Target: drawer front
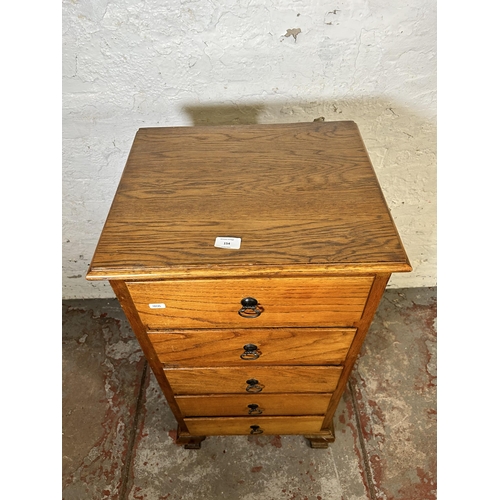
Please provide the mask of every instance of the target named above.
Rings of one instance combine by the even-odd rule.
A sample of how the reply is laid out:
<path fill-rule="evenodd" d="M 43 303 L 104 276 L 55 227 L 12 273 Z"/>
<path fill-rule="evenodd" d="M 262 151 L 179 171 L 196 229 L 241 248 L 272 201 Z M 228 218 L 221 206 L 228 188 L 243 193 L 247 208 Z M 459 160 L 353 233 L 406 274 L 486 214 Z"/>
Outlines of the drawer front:
<path fill-rule="evenodd" d="M 232 393 L 241 394 L 278 393 L 330 393 L 335 390 L 342 371 L 342 367 L 332 366 L 290 366 L 264 367 L 255 366 L 251 367 L 175 368 L 163 370 L 175 395 L 206 394 L 227 394 Z"/>
<path fill-rule="evenodd" d="M 268 416 L 279 415 L 283 416 L 296 415 L 324 415 L 328 407 L 332 394 L 260 394 L 252 395 L 241 395 L 177 396 L 176 401 L 184 417 L 202 416 Z"/>
<path fill-rule="evenodd" d="M 373 280 L 372 276 L 352 277 L 283 278 L 172 280 L 153 282 L 128 282 L 127 286 L 143 324 L 150 330 L 158 329 L 195 328 L 249 328 L 272 327 L 313 326 L 350 326 L 361 318 Z M 255 309 L 243 308 L 241 301 L 246 298 L 255 298 L 258 304 Z"/>
<path fill-rule="evenodd" d="M 235 435 L 286 434 L 290 435 L 295 434 L 320 433 L 323 421 L 323 417 L 319 416 L 297 416 L 293 417 L 265 417 L 253 418 L 249 417 L 219 418 L 188 418 L 184 419 L 189 431 L 192 435 Z"/>
<path fill-rule="evenodd" d="M 356 332 L 356 328 L 334 329 L 320 328 L 312 329 L 284 328 L 282 329 L 267 329 L 255 330 L 251 329 L 231 330 L 189 330 L 169 332 L 149 332 L 148 335 L 160 361 L 170 367 L 273 364 L 326 365 L 343 363 Z"/>

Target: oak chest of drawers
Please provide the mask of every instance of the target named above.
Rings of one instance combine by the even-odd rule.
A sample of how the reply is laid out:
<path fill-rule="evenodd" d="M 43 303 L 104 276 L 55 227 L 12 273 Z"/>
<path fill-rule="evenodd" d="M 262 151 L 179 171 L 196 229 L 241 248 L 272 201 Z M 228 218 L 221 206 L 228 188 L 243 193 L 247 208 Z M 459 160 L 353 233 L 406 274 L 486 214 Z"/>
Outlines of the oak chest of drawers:
<path fill-rule="evenodd" d="M 412 270 L 355 123 L 347 121 L 265 125 L 159 128 L 141 128 L 137 133 L 86 279 L 110 281 L 178 423 L 177 443 L 196 449 L 207 435 L 303 434 L 313 447 L 325 447 L 334 440 L 332 418 L 390 275 Z"/>

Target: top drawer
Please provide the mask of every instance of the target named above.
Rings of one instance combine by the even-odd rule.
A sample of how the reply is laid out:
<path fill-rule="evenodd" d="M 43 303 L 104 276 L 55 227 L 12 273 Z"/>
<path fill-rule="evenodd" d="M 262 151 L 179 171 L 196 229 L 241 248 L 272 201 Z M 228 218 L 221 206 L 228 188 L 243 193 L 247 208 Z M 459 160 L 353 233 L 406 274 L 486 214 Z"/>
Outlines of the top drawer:
<path fill-rule="evenodd" d="M 189 328 L 244 328 L 298 326 L 349 326 L 361 318 L 373 280 L 372 276 L 354 277 L 278 278 L 209 279 L 191 280 L 171 280 L 151 282 L 128 282 L 127 286 L 142 321 L 148 329 Z M 249 301 L 242 303 L 245 298 L 255 299 L 255 302 Z"/>

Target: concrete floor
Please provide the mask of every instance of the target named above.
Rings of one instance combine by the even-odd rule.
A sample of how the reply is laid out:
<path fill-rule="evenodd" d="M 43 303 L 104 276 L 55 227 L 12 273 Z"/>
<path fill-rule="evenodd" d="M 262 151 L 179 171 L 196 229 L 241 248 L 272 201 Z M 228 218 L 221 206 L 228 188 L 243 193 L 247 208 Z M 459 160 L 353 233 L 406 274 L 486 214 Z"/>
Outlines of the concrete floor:
<path fill-rule="evenodd" d="M 436 497 L 436 288 L 386 290 L 335 418 L 336 440 L 327 450 L 311 449 L 302 436 L 262 436 L 208 437 L 199 450 L 186 450 L 173 442 L 176 424 L 129 326 L 116 300 L 72 300 L 63 302 L 63 500 L 99 499 L 270 500 L 276 499 L 319 500 L 430 500 Z"/>

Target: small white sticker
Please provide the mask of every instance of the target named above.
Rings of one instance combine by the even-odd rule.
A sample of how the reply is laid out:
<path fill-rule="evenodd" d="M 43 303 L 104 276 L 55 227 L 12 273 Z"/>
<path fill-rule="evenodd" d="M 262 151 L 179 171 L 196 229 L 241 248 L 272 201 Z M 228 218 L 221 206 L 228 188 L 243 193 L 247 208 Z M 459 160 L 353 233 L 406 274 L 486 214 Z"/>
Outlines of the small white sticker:
<path fill-rule="evenodd" d="M 149 307 L 153 309 L 167 308 L 165 307 L 167 306 L 163 303 L 151 303 L 153 304 L 149 304 Z"/>
<path fill-rule="evenodd" d="M 215 241 L 214 246 L 218 248 L 236 249 L 240 249 L 241 242 L 241 238 L 229 237 L 216 237 Z"/>

